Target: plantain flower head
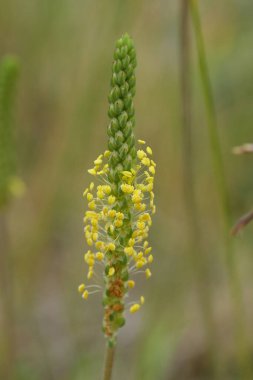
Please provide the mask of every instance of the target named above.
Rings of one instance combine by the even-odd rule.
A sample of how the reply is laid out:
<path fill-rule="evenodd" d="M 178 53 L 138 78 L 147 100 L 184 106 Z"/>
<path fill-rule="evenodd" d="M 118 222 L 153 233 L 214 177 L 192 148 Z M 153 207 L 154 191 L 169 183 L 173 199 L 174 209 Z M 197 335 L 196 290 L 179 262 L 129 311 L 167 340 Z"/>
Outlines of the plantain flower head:
<path fill-rule="evenodd" d="M 84 255 L 84 259 L 88 267 L 87 278 L 88 285 L 82 283 L 78 289 L 83 299 L 87 300 L 91 294 L 103 291 L 103 302 L 104 310 L 103 331 L 110 344 L 114 344 L 119 328 L 125 324 L 124 312 L 128 310 L 131 314 L 137 312 L 144 305 L 144 297 L 129 303 L 125 303 L 130 292 L 135 286 L 137 275 L 149 279 L 151 275 L 150 267 L 153 261 L 152 249 L 149 244 L 148 239 L 149 230 L 152 224 L 152 216 L 155 212 L 153 185 L 156 165 L 153 159 L 152 149 L 142 140 L 136 142 L 134 133 L 135 121 L 133 99 L 135 92 L 135 82 L 136 52 L 131 38 L 126 34 L 117 41 L 112 69 L 111 87 L 109 95 L 109 108 L 108 113 L 110 120 L 108 128 L 108 149 L 94 160 L 94 166 L 87 171 L 94 179 L 82 194 L 87 201 L 88 210 L 84 213 L 84 233 L 89 250 Z M 103 271 L 103 286 L 99 285 L 99 274 L 101 266 Z"/>

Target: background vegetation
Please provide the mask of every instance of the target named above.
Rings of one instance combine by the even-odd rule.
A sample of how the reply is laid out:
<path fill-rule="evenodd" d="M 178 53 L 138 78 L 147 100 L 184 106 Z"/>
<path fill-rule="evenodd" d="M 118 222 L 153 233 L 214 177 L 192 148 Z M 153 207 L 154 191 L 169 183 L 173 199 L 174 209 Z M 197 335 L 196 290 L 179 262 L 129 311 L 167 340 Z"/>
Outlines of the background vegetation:
<path fill-rule="evenodd" d="M 215 365 L 224 369 L 223 379 L 238 379 L 236 331 L 233 302 L 230 292 L 223 239 L 222 209 L 214 173 L 194 36 L 191 29 L 191 59 L 190 80 L 192 87 L 194 186 L 196 194 L 200 253 L 204 265 L 202 283 L 196 282 L 194 258 L 184 202 L 184 194 L 187 190 L 183 175 L 182 134 L 182 112 L 180 90 L 180 3 L 175 1 L 133 1 L 55 0 L 34 1 L 2 0 L 0 4 L 0 57 L 10 53 L 18 56 L 21 63 L 16 98 L 15 123 L 19 174 L 26 183 L 27 191 L 22 200 L 12 202 L 7 214 L 7 225 L 10 242 L 9 256 L 13 265 L 9 280 L 12 284 L 14 309 L 12 358 L 15 365 L 11 380 L 98 379 L 102 369 L 104 341 L 101 331 L 102 311 L 99 297 L 91 298 L 88 303 L 83 302 L 76 290 L 85 273 L 82 254 L 86 248 L 83 236 L 82 218 L 85 206 L 81 195 L 88 181 L 87 170 L 95 156 L 105 149 L 109 82 L 114 41 L 126 31 L 134 38 L 137 51 L 136 135 L 151 143 L 157 164 L 156 191 L 157 212 L 151 233 L 155 259 L 152 279 L 142 285 L 147 301 L 145 307 L 138 315 L 128 316 L 126 325 L 120 333 L 114 379 L 128 380 L 177 379 L 213 379 L 211 352 L 216 352 Z M 217 114 L 221 145 L 234 220 L 251 207 L 253 182 L 251 157 L 236 157 L 231 154 L 232 147 L 252 140 L 253 97 L 253 28 L 252 21 L 253 3 L 249 0 L 202 0 L 200 11 Z M 252 343 L 252 288 L 253 282 L 252 225 L 236 241 L 235 260 L 243 291 L 245 325 L 248 339 Z M 203 317 L 205 310 L 199 301 L 203 286 L 208 289 L 215 330 L 214 349 Z M 1 365 L 3 369 L 6 348 L 0 339 Z M 0 323 L 4 318 L 3 303 L 0 303 Z"/>

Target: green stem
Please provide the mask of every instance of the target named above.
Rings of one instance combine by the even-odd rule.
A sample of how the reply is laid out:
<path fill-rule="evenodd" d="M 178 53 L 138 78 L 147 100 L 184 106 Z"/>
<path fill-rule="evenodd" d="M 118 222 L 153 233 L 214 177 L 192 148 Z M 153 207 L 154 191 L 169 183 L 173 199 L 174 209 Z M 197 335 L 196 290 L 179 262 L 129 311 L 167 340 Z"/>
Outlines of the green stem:
<path fill-rule="evenodd" d="M 1 253 L 0 257 L 1 259 L 0 263 L 1 273 L 1 284 L 3 307 L 4 312 L 3 315 L 3 329 L 2 329 L 4 336 L 3 338 L 4 352 L 2 367 L 2 374 L 3 378 L 7 380 L 11 380 L 13 377 L 15 358 L 15 325 L 14 310 L 13 289 L 13 285 L 12 266 L 10 254 L 10 247 L 6 219 L 5 210 L 2 210 L 0 214 L 0 231 Z"/>
<path fill-rule="evenodd" d="M 104 369 L 103 380 L 111 380 L 112 378 L 112 371 L 114 360 L 115 349 L 115 345 L 113 346 L 111 346 L 107 344 L 106 347 L 105 362 Z"/>
<path fill-rule="evenodd" d="M 181 70 L 181 92 L 182 114 L 182 140 L 183 182 L 185 203 L 189 240 L 189 252 L 191 256 L 190 262 L 199 298 L 199 302 L 201 309 L 203 322 L 209 347 L 209 356 L 211 360 L 214 379 L 219 377 L 219 369 L 217 357 L 217 347 L 216 338 L 217 334 L 215 324 L 212 305 L 212 296 L 208 280 L 209 276 L 208 270 L 205 259 L 200 240 L 201 234 L 198 215 L 196 197 L 194 190 L 194 167 L 192 151 L 192 111 L 190 74 L 190 44 L 189 21 L 189 4 L 188 0 L 181 0 L 181 44 L 180 58 Z"/>
<path fill-rule="evenodd" d="M 207 116 L 207 122 L 212 154 L 214 174 L 217 181 L 217 186 L 221 201 L 223 211 L 224 225 L 224 238 L 226 253 L 226 263 L 231 297 L 233 301 L 236 325 L 236 333 L 238 352 L 238 357 L 243 379 L 252 379 L 251 365 L 249 355 L 249 346 L 247 340 L 247 335 L 244 318 L 245 314 L 242 290 L 239 276 L 236 265 L 234 247 L 233 243 L 229 237 L 229 233 L 232 223 L 228 192 L 226 181 L 221 148 L 218 130 L 218 126 L 214 101 L 208 69 L 201 23 L 198 6 L 198 0 L 190 0 L 191 15 L 196 41 L 200 73 Z"/>

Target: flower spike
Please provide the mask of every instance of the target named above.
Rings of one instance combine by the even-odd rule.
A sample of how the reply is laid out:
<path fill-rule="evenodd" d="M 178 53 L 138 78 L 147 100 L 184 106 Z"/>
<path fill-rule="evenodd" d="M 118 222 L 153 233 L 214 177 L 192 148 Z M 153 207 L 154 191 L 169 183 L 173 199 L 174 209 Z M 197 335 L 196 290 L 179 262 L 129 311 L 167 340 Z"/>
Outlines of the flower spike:
<path fill-rule="evenodd" d="M 108 128 L 108 149 L 94 160 L 94 167 L 88 170 L 89 174 L 97 178 L 101 183 L 96 186 L 92 182 L 83 194 L 87 201 L 88 209 L 84 217 L 84 234 L 89 248 L 83 257 L 88 267 L 88 281 L 98 279 L 99 269 L 103 266 L 104 291 L 103 300 L 104 312 L 103 329 L 105 336 L 113 346 L 115 343 L 118 330 L 125 324 L 124 313 L 126 307 L 125 299 L 131 289 L 135 287 L 135 275 L 139 273 L 148 279 L 152 275 L 149 266 L 153 261 L 152 249 L 147 240 L 149 229 L 152 223 L 152 215 L 155 211 L 153 186 L 156 165 L 153 159 L 152 149 L 142 140 L 138 140 L 139 149 L 137 148 L 134 133 L 135 121 L 133 99 L 135 92 L 135 79 L 136 53 L 132 39 L 126 33 L 117 41 L 112 69 L 111 88 L 109 95 L 109 108 L 108 113 L 110 120 Z M 132 302 L 128 312 L 135 313 L 144 305 L 144 297 L 141 296 L 140 301 Z M 90 292 L 88 288 L 95 285 L 85 286 L 81 284 L 78 289 L 85 301 L 90 294 L 100 290 Z"/>

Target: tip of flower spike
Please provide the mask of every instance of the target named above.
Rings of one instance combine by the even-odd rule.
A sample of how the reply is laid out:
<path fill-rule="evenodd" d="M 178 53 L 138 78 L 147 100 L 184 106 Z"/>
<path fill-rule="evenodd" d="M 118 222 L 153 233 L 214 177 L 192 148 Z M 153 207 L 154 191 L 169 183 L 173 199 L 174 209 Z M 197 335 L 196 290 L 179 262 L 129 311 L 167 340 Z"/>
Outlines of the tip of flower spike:
<path fill-rule="evenodd" d="M 152 275 L 151 271 L 149 271 L 151 270 L 147 268 L 145 271 L 146 278 L 149 279 Z"/>
<path fill-rule="evenodd" d="M 133 41 L 131 37 L 130 37 L 128 33 L 124 33 L 121 38 L 118 39 L 116 43 L 116 45 L 119 49 L 120 48 L 125 45 L 126 45 L 130 48 L 133 47 Z"/>

